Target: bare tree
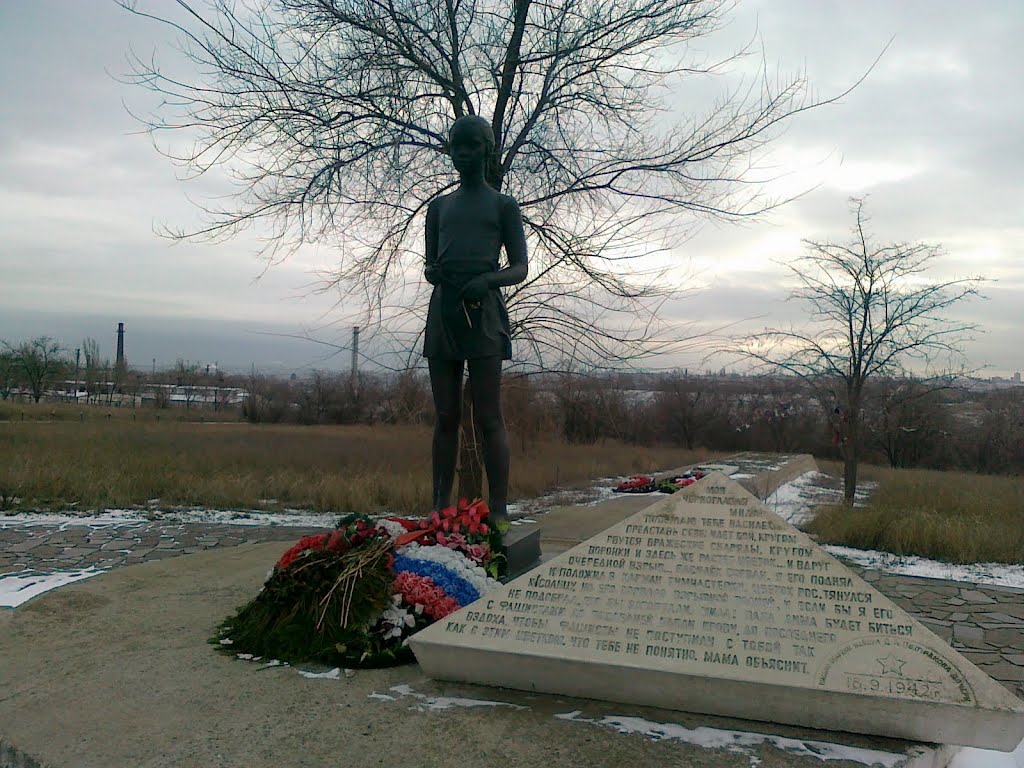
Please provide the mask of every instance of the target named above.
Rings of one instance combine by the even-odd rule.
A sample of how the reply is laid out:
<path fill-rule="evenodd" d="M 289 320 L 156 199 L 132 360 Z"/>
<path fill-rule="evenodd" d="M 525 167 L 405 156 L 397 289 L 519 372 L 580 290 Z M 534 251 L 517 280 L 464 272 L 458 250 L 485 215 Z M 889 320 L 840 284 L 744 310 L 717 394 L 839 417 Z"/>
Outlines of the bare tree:
<path fill-rule="evenodd" d="M 8 347 L 8 351 L 12 356 L 21 374 L 21 378 L 28 388 L 33 399 L 37 404 L 49 388 L 53 386 L 67 368 L 68 362 L 63 354 L 64 349 L 56 339 L 46 336 L 40 336 L 30 341 L 24 342 L 16 347 Z"/>
<path fill-rule="evenodd" d="M 973 441 L 976 452 L 976 466 L 978 472 L 1016 474 L 1024 473 L 1024 391 L 1015 388 L 1006 391 L 989 393 L 985 398 L 980 420 Z"/>
<path fill-rule="evenodd" d="M 91 337 L 86 337 L 83 341 L 81 347 L 85 362 L 84 373 L 84 384 L 87 394 L 87 402 L 99 402 L 99 395 L 100 381 L 105 365 L 101 358 L 98 341 Z"/>
<path fill-rule="evenodd" d="M 950 420 L 947 412 L 946 391 L 952 385 L 942 380 L 894 379 L 887 378 L 876 381 L 870 392 L 871 408 L 863 414 L 866 436 L 880 449 L 891 467 L 903 468 L 920 466 L 929 459 L 941 459 L 951 454 L 942 445 L 950 436 Z"/>
<path fill-rule="evenodd" d="M 174 374 L 176 385 L 183 397 L 186 409 L 189 410 L 199 394 L 200 376 L 200 365 L 178 358 L 175 365 Z"/>
<path fill-rule="evenodd" d="M 654 401 L 654 407 L 658 415 L 658 419 L 669 439 L 675 443 L 684 445 L 691 450 L 698 446 L 707 428 L 706 412 L 712 399 L 706 382 L 678 372 L 664 376 L 659 382 Z"/>
<path fill-rule="evenodd" d="M 925 278 L 925 271 L 942 252 L 938 245 L 899 243 L 875 246 L 868 232 L 863 199 L 852 199 L 851 206 L 856 219 L 849 243 L 804 241 L 804 256 L 786 264 L 799 284 L 789 297 L 807 305 L 809 324 L 787 329 L 768 329 L 743 340 L 743 354 L 765 365 L 798 376 L 811 384 L 824 401 L 832 404 L 837 423 L 838 444 L 844 464 L 844 493 L 847 504 L 853 503 L 857 482 L 857 471 L 864 444 L 862 424 L 867 382 L 884 377 L 910 376 L 912 367 L 926 380 L 941 366 L 946 380 L 962 358 L 962 344 L 977 326 L 947 317 L 947 309 L 978 294 L 983 278 L 971 277 L 941 281 Z"/>
<path fill-rule="evenodd" d="M 20 373 L 19 366 L 16 357 L 10 349 L 4 342 L 0 341 L 0 399 L 6 400 L 10 398 L 12 394 L 17 387 Z"/>
<path fill-rule="evenodd" d="M 506 297 L 521 353 L 538 364 L 567 356 L 603 364 L 669 349 L 680 340 L 660 327 L 654 310 L 673 292 L 659 273 L 642 269 L 640 258 L 666 246 L 697 216 L 752 217 L 775 204 L 761 197 L 752 158 L 794 115 L 828 102 L 809 97 L 803 76 L 775 81 L 763 70 L 700 113 L 673 120 L 664 95 L 687 79 L 718 72 L 728 61 L 695 60 L 689 44 L 717 29 L 731 4 L 726 0 L 511 0 L 239 0 L 179 1 L 150 12 L 140 0 L 118 0 L 126 10 L 169 26 L 179 34 L 185 67 L 169 69 L 134 56 L 128 81 L 158 93 L 162 108 L 142 121 L 156 134 L 187 132 L 187 151 L 163 150 L 196 177 L 222 164 L 233 173 L 238 193 L 229 207 L 206 207 L 202 226 L 172 235 L 226 238 L 251 225 L 268 235 L 263 255 L 271 262 L 310 242 L 338 246 L 338 266 L 323 278 L 322 290 L 361 295 L 379 323 L 392 298 L 408 306 L 408 274 L 418 274 L 420 217 L 433 197 L 454 187 L 445 134 L 453 119 L 468 114 L 488 114 L 497 141 L 488 181 L 520 201 L 531 244 L 532 276 Z"/>

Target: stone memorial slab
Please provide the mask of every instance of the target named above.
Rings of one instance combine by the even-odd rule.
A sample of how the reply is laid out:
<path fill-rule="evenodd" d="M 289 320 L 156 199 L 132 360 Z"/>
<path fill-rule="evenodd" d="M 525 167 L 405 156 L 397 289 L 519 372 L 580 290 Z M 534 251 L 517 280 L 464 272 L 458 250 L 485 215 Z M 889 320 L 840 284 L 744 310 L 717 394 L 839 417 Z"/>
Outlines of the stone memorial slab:
<path fill-rule="evenodd" d="M 414 636 L 410 644 L 426 674 L 436 678 L 788 724 L 1010 751 L 1024 738 L 1024 704 L 802 533 L 771 512 L 739 484 L 715 472 L 538 567 Z"/>
<path fill-rule="evenodd" d="M 712 463 L 696 464 L 692 469 L 706 473 L 717 472 L 727 475 L 736 474 L 739 470 L 739 466 L 732 464 Z"/>

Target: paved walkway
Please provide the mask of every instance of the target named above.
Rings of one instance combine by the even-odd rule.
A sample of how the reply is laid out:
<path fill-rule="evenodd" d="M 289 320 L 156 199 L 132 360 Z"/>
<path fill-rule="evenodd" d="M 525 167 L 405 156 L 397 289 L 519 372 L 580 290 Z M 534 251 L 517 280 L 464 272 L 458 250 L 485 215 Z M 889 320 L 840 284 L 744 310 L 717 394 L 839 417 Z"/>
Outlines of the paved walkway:
<path fill-rule="evenodd" d="M 295 541 L 302 536 L 320 529 L 272 525 L 265 526 L 160 522 L 137 522 L 94 525 L 67 523 L 59 525 L 6 525 L 0 516 L 0 577 L 16 574 L 43 574 L 58 571 L 71 571 L 92 568 L 107 569 L 198 552 L 219 547 L 275 541 Z"/>

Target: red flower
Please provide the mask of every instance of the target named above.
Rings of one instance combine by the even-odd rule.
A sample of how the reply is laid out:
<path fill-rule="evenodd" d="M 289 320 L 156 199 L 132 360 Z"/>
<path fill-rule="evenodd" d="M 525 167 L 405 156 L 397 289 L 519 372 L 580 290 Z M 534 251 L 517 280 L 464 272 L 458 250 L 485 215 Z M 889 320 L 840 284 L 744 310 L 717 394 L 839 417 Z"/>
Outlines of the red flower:
<path fill-rule="evenodd" d="M 343 530 L 337 529 L 332 532 L 326 543 L 326 549 L 333 551 L 340 551 L 346 543 Z"/>
<path fill-rule="evenodd" d="M 619 483 L 615 488 L 619 490 L 629 490 L 643 487 L 653 482 L 653 478 L 643 475 L 633 475 L 627 480 Z"/>
<path fill-rule="evenodd" d="M 322 548 L 328 539 L 328 533 L 323 533 L 302 537 L 299 542 L 285 552 L 277 563 L 276 567 L 283 570 L 287 568 L 304 552 L 308 550 Z"/>
<path fill-rule="evenodd" d="M 416 521 L 405 518 L 387 518 L 389 521 L 398 523 L 407 531 L 415 530 L 421 527 L 421 521 Z"/>

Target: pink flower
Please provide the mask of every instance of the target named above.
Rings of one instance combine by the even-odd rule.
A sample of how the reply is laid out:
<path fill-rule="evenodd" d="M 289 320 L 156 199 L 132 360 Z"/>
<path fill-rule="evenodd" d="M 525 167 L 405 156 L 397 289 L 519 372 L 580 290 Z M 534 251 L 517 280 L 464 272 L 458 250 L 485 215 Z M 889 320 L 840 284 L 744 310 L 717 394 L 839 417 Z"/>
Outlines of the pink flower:
<path fill-rule="evenodd" d="M 435 621 L 445 617 L 460 608 L 454 598 L 446 596 L 442 590 L 428 577 L 406 572 L 402 572 L 395 580 L 395 589 L 405 603 L 419 612 L 418 606 L 422 606 L 422 612 Z"/>

